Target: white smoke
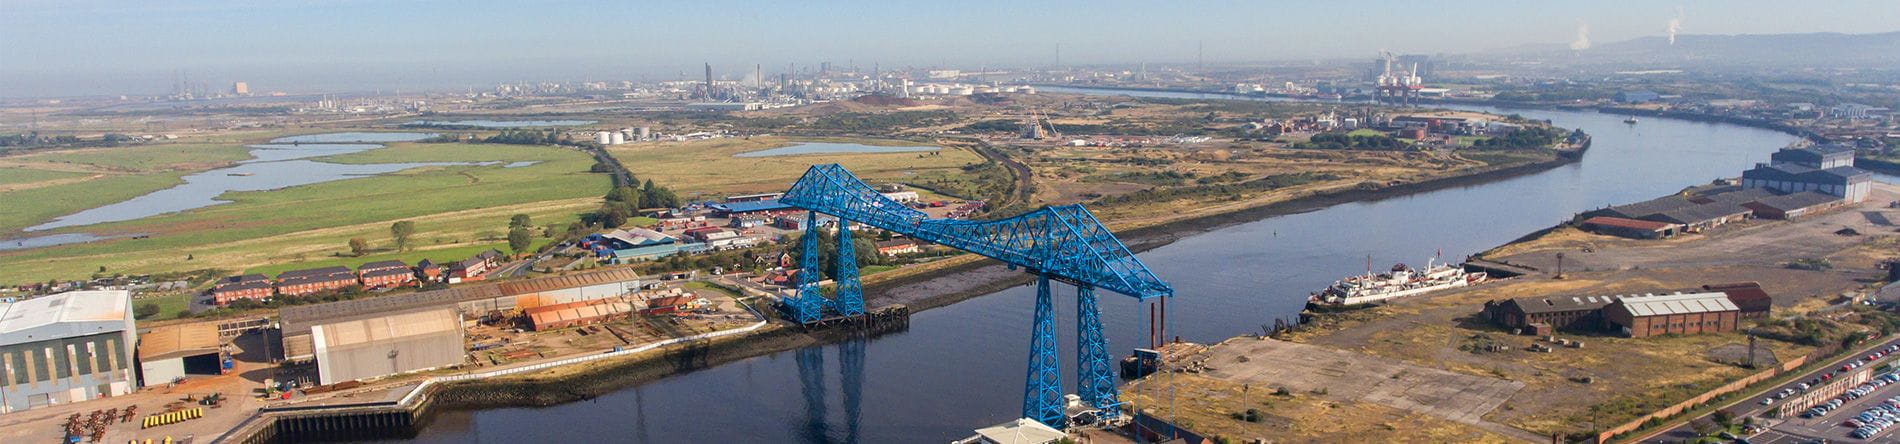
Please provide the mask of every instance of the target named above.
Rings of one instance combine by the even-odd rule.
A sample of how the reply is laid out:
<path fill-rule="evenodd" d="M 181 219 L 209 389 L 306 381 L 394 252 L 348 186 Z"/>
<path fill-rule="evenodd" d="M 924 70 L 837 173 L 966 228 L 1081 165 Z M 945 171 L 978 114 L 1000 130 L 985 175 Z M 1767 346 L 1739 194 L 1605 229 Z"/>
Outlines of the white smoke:
<path fill-rule="evenodd" d="M 1589 49 L 1592 45 L 1589 35 L 1589 29 L 1588 25 L 1580 20 L 1578 25 L 1576 38 L 1568 45 L 1570 49 L 1578 51 Z"/>
<path fill-rule="evenodd" d="M 1673 46 L 1676 42 L 1677 36 L 1681 29 L 1683 13 L 1682 7 L 1678 6 L 1676 12 L 1677 12 L 1676 16 L 1668 21 L 1667 28 L 1668 43 Z"/>

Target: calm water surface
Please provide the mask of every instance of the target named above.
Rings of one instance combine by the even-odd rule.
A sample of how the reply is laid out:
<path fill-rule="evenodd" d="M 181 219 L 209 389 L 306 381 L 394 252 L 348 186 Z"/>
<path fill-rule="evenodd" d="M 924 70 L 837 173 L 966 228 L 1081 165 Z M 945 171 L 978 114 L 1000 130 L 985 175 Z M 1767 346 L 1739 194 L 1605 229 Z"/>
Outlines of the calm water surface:
<path fill-rule="evenodd" d="M 185 176 L 183 184 L 123 201 L 85 210 L 30 227 L 25 231 L 38 231 L 130 220 L 226 203 L 217 197 L 227 192 L 268 190 L 393 172 L 416 167 L 455 165 L 502 165 L 504 162 L 428 162 L 365 164 L 342 164 L 304 160 L 308 158 L 358 152 L 383 147 L 377 143 L 421 140 L 435 135 L 431 133 L 328 133 L 277 138 L 270 143 L 250 146 L 253 158 L 228 167 Z M 87 233 L 62 233 L 17 239 L 0 240 L 0 249 L 30 248 L 93 241 L 107 238 Z M 531 161 L 506 163 L 504 167 L 511 168 L 535 164 Z"/>
<path fill-rule="evenodd" d="M 968 435 L 972 429 L 1016 418 L 1021 404 L 1034 290 L 1026 285 L 914 315 L 909 331 L 857 344 L 835 344 L 761 356 L 625 389 L 592 400 L 541 408 L 510 408 L 446 413 L 417 439 L 430 443 L 587 442 L 943 442 Z M 1782 133 L 1738 126 L 1656 118 L 1631 127 L 1609 113 L 1471 108 L 1552 120 L 1558 126 L 1583 129 L 1595 136 L 1594 145 L 1581 162 L 1522 177 L 1383 200 L 1344 204 L 1306 213 L 1269 218 L 1187 238 L 1139 256 L 1178 292 L 1170 305 L 1170 335 L 1203 343 L 1258 331 L 1263 324 L 1297 315 L 1307 294 L 1342 276 L 1363 271 L 1367 255 L 1381 268 L 1395 262 L 1422 263 L 1441 249 L 1446 258 L 1459 258 L 1549 226 L 1583 210 L 1652 198 L 1742 171 L 1796 138 Z M 1112 349 L 1119 356 L 1144 339 L 1144 309 L 1129 298 L 1109 293 L 1102 296 L 1104 322 Z M 1072 295 L 1057 302 L 1066 385 L 1074 388 L 1074 303 Z"/>

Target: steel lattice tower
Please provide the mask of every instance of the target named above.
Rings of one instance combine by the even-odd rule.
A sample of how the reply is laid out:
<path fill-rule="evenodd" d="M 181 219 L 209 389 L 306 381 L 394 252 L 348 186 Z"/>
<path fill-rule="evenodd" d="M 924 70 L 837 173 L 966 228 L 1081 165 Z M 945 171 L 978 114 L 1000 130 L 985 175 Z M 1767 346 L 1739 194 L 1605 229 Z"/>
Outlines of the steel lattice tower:
<path fill-rule="evenodd" d="M 1104 419 L 1118 417 L 1119 400 L 1116 376 L 1112 368 L 1108 345 L 1102 329 L 1097 299 L 1092 286 L 1078 284 L 1077 289 L 1077 336 L 1078 349 L 1077 358 L 1078 384 L 1077 391 L 1082 401 L 1101 411 Z"/>
<path fill-rule="evenodd" d="M 817 223 L 817 212 L 807 212 L 805 236 L 801 239 L 802 247 L 797 295 L 787 300 L 785 304 L 793 320 L 802 324 L 807 324 L 818 321 L 821 317 L 823 297 L 818 284 L 823 280 L 818 242 L 819 233 Z"/>
<path fill-rule="evenodd" d="M 1039 274 L 1038 279 L 1035 314 L 1033 325 L 1022 417 L 1030 418 L 1054 427 L 1065 425 L 1063 392 L 1059 374 L 1060 366 L 1053 307 L 1048 276 Z"/>
<path fill-rule="evenodd" d="M 852 244 L 848 223 L 840 217 L 837 226 L 837 239 L 836 284 L 831 306 L 838 315 L 846 317 L 857 317 L 865 312 L 855 248 Z"/>

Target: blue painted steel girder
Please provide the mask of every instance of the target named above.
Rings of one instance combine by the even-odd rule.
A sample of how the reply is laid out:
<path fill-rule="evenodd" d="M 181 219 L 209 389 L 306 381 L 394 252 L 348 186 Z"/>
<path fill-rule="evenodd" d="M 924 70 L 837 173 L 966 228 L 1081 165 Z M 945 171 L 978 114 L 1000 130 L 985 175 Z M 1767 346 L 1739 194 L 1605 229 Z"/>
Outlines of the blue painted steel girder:
<path fill-rule="evenodd" d="M 1160 279 L 1085 208 L 1080 205 L 1051 206 L 1013 217 L 994 221 L 972 221 L 929 218 L 926 214 L 884 197 L 838 164 L 815 165 L 781 197 L 780 202 L 899 233 L 917 239 L 965 250 L 1016 266 L 1034 269 L 1060 279 L 1125 294 L 1142 300 L 1173 295 L 1172 287 Z"/>
<path fill-rule="evenodd" d="M 844 317 L 854 317 L 864 314 L 865 310 L 855 248 L 853 247 L 848 223 L 841 219 L 838 224 L 836 269 L 834 274 L 837 279 L 833 298 L 829 301 L 834 311 Z"/>
<path fill-rule="evenodd" d="M 786 300 L 784 304 L 793 320 L 801 324 L 808 324 L 820 320 L 822 316 L 822 304 L 824 300 L 818 283 L 823 280 L 818 242 L 818 226 L 815 212 L 810 212 L 807 217 L 805 234 L 801 240 L 803 251 L 801 256 L 797 290 L 794 296 Z"/>
<path fill-rule="evenodd" d="M 1078 351 L 1077 356 L 1078 385 L 1077 392 L 1082 401 L 1101 411 L 1104 419 L 1111 419 L 1118 416 L 1120 403 L 1116 375 L 1111 366 L 1112 362 L 1103 330 L 1096 296 L 1092 287 L 1082 285 L 1077 287 L 1077 334 Z"/>
<path fill-rule="evenodd" d="M 1052 427 L 1064 428 L 1066 424 L 1062 386 L 1059 373 L 1059 357 L 1052 300 L 1050 290 L 1050 281 L 1046 275 L 1039 275 L 1037 285 L 1036 307 L 1034 317 L 1022 417 L 1036 420 Z"/>

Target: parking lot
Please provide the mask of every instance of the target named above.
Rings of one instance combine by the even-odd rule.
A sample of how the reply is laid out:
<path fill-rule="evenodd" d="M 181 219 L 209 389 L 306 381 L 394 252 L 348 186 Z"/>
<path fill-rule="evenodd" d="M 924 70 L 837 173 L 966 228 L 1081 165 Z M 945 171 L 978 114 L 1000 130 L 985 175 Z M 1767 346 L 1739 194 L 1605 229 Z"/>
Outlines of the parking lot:
<path fill-rule="evenodd" d="M 1872 379 L 1847 395 L 1839 396 L 1840 404 L 1820 415 L 1800 414 L 1772 424 L 1771 429 L 1748 440 L 1754 443 L 1806 443 L 1824 439 L 1828 442 L 1893 442 L 1900 425 L 1892 425 L 1900 415 L 1900 382 L 1900 376 L 1890 371 L 1874 373 Z M 1868 430 L 1872 433 L 1863 436 L 1855 436 L 1855 428 L 1867 426 L 1862 422 L 1887 425 Z M 1880 362 L 1876 359 L 1861 362 Z M 1873 419 L 1870 421 L 1857 421 L 1861 419 Z"/>

